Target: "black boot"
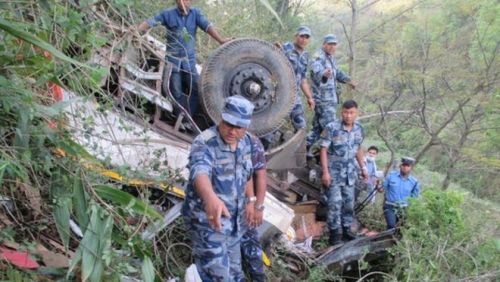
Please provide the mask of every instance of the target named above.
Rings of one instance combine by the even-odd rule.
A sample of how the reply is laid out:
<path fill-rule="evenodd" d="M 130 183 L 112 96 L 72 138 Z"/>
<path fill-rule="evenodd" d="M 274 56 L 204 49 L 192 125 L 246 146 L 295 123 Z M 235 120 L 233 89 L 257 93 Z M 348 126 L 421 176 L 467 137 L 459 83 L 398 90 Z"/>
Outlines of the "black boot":
<path fill-rule="evenodd" d="M 333 246 L 338 244 L 342 243 L 341 236 L 338 229 L 333 229 L 335 230 L 330 230 L 329 237 L 329 245 Z"/>
<path fill-rule="evenodd" d="M 356 239 L 356 234 L 353 233 L 350 229 L 350 227 L 343 227 L 343 239 L 347 241 L 348 241 Z"/>

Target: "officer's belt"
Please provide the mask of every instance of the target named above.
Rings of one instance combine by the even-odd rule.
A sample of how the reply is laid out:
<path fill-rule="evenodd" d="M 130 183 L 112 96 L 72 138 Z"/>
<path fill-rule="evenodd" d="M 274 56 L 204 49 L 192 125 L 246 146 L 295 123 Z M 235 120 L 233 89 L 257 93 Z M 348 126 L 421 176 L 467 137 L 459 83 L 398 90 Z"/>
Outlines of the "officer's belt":
<path fill-rule="evenodd" d="M 385 204 L 390 206 L 399 208 L 403 207 L 407 207 L 409 205 L 406 203 L 401 203 L 403 202 L 396 203 L 388 201 L 385 201 Z"/>
<path fill-rule="evenodd" d="M 320 100 L 322 101 L 318 101 L 317 105 L 320 106 L 322 106 L 335 105 L 335 106 L 339 104 L 334 100 Z"/>

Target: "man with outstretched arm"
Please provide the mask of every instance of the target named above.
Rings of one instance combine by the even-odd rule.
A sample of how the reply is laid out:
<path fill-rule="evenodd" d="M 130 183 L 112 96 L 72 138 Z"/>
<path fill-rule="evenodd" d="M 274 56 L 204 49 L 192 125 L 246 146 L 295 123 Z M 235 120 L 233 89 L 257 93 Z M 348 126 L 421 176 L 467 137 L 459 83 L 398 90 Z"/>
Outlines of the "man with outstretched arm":
<path fill-rule="evenodd" d="M 332 34 L 328 34 L 324 37 L 322 47 L 315 55 L 312 61 L 311 66 L 310 76 L 312 83 L 312 88 L 315 105 L 315 112 L 313 120 L 313 126 L 307 138 L 308 157 L 312 157 L 312 153 L 310 149 L 319 138 L 322 131 L 327 124 L 336 120 L 336 109 L 339 102 L 337 83 L 344 83 L 349 85 L 354 89 L 356 85 L 349 76 L 337 67 L 335 55 L 338 45 L 338 41 L 336 36 Z"/>
<path fill-rule="evenodd" d="M 170 76 L 170 90 L 175 99 L 194 116 L 198 111 L 199 104 L 198 89 L 198 74 L 196 68 L 196 33 L 198 28 L 207 33 L 220 44 L 222 44 L 230 40 L 229 38 L 222 38 L 214 26 L 207 19 L 198 8 L 191 7 L 191 0 L 176 0 L 176 6 L 164 10 L 152 18 L 141 23 L 138 28 L 139 33 L 145 31 L 159 23 L 163 25 L 167 30 L 166 35 L 166 60 L 172 64 L 172 72 Z M 190 96 L 188 101 L 185 95 Z M 183 90 L 187 88 L 187 93 Z"/>
<path fill-rule="evenodd" d="M 192 240 L 193 248 L 193 255 L 197 269 L 203 281 L 243 281 L 244 277 L 241 265 L 241 256 L 240 241 L 248 226 L 246 214 L 254 214 L 255 203 L 250 201 L 254 196 L 251 136 L 247 133 L 254 107 L 252 103 L 239 95 L 226 98 L 221 121 L 216 125 L 202 132 L 193 142 L 189 158 L 190 175 L 182 212 Z"/>

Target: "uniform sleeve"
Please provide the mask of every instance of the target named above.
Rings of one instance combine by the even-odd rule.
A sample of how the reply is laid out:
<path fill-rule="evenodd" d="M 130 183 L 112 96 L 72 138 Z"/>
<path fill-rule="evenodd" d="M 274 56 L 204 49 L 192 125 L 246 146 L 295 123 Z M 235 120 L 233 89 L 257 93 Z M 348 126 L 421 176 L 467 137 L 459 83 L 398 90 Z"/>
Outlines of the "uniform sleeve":
<path fill-rule="evenodd" d="M 361 136 L 360 145 L 363 143 L 365 136 L 364 128 L 360 125 Z"/>
<path fill-rule="evenodd" d="M 196 138 L 193 143 L 190 154 L 189 159 L 189 163 L 190 173 L 189 180 L 192 181 L 199 175 L 204 174 L 211 178 L 213 163 L 214 159 L 206 143 L 200 138 Z"/>
<path fill-rule="evenodd" d="M 167 15 L 166 11 L 162 11 L 157 15 L 152 18 L 151 18 L 145 21 L 148 23 L 149 27 L 153 27 L 160 23 L 164 25 L 165 25 L 165 18 Z"/>
<path fill-rule="evenodd" d="M 342 83 L 346 83 L 350 81 L 352 79 L 349 76 L 339 69 L 337 69 L 336 74 L 336 80 Z"/>
<path fill-rule="evenodd" d="M 386 190 L 386 194 L 389 187 L 390 179 L 390 173 L 389 176 L 388 174 L 384 180 L 383 185 L 384 190 Z"/>
<path fill-rule="evenodd" d="M 196 9 L 196 22 L 197 26 L 205 32 L 207 32 L 209 27 L 213 24 L 208 21 L 208 20 L 203 14 L 201 11 L 201 10 Z"/>
<path fill-rule="evenodd" d="M 414 186 L 414 187 L 411 192 L 411 197 L 417 198 L 418 196 L 419 198 L 420 192 L 420 183 L 417 181 L 415 185 Z"/>
<path fill-rule="evenodd" d="M 302 80 L 301 82 L 307 79 L 307 71 L 310 61 L 309 57 L 306 58 L 306 63 L 304 65 L 303 69 L 301 73 Z"/>
<path fill-rule="evenodd" d="M 331 145 L 332 135 L 332 129 L 327 125 L 321 134 L 320 139 L 320 146 L 323 148 L 327 148 Z"/>
<path fill-rule="evenodd" d="M 321 61 L 321 58 L 317 57 L 312 61 L 311 66 L 311 78 L 315 81 L 321 81 L 323 74 L 325 70 Z"/>
<path fill-rule="evenodd" d="M 255 136 L 252 135 L 250 139 L 251 139 L 252 145 L 252 160 L 253 170 L 255 171 L 259 170 L 266 169 L 266 165 L 265 152 L 263 145 L 259 139 Z"/>

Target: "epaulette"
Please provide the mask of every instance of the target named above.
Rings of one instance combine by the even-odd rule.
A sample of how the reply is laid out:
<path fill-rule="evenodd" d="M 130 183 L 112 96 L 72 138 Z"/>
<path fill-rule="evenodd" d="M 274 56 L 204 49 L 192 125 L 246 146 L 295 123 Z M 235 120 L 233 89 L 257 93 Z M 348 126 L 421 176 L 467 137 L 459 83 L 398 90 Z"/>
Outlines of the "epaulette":
<path fill-rule="evenodd" d="M 200 134 L 200 137 L 205 141 L 203 142 L 207 142 L 211 139 L 217 136 L 215 131 L 210 129 L 208 129 L 204 131 Z"/>
<path fill-rule="evenodd" d="M 409 180 L 413 181 L 414 183 L 418 183 L 418 180 L 412 175 L 410 175 L 409 178 Z"/>

